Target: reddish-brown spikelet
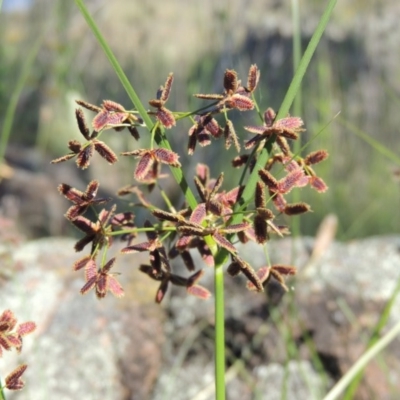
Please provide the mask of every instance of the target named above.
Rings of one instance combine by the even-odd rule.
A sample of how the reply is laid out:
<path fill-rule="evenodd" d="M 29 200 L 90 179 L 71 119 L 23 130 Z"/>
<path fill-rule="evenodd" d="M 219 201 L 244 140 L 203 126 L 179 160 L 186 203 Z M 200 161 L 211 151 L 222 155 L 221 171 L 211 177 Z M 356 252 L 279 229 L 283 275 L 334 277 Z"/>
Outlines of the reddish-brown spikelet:
<path fill-rule="evenodd" d="M 173 81 L 173 73 L 170 73 L 168 76 L 164 86 L 162 89 L 161 93 L 160 100 L 165 103 L 168 100 L 170 93 Z"/>
<path fill-rule="evenodd" d="M 275 112 L 272 108 L 268 108 L 264 113 L 264 121 L 267 127 L 268 127 L 272 126 L 274 122 L 276 117 L 276 113 Z"/>
<path fill-rule="evenodd" d="M 187 293 L 201 299 L 205 300 L 211 297 L 211 293 L 205 288 L 199 285 L 194 285 L 186 287 Z"/>
<path fill-rule="evenodd" d="M 88 264 L 93 263 L 95 264 L 95 262 L 92 257 L 91 255 L 87 255 L 76 261 L 73 266 L 73 269 L 76 271 L 86 267 Z"/>
<path fill-rule="evenodd" d="M 249 70 L 247 82 L 247 88 L 246 88 L 249 92 L 253 92 L 256 88 L 258 84 L 260 76 L 260 72 L 256 64 L 252 64 Z"/>
<path fill-rule="evenodd" d="M 296 185 L 299 180 L 304 176 L 304 172 L 301 168 L 297 168 L 297 169 L 291 172 L 285 177 L 278 182 L 278 189 L 279 193 L 284 194 L 289 193 Z"/>
<path fill-rule="evenodd" d="M 262 284 L 263 283 L 269 278 L 270 274 L 270 267 L 265 266 L 260 268 L 256 271 L 256 274 Z M 250 281 L 248 282 L 247 282 L 246 286 L 248 290 L 255 291 L 257 290 L 256 286 Z"/>
<path fill-rule="evenodd" d="M 106 160 L 109 164 L 113 164 L 118 160 L 116 155 L 115 154 L 104 142 L 96 140 L 93 141 L 95 149 L 99 154 L 100 156 Z"/>
<path fill-rule="evenodd" d="M 150 154 L 144 154 L 140 159 L 136 167 L 134 174 L 135 179 L 140 180 L 144 179 L 146 175 L 147 175 L 151 168 L 153 163 L 153 160 Z"/>
<path fill-rule="evenodd" d="M 6 376 L 5 381 L 5 386 L 7 389 L 15 391 L 16 390 L 20 390 L 24 387 L 24 383 L 21 379 L 21 377 L 27 368 L 27 364 L 22 364 L 15 369 L 8 375 Z"/>
<path fill-rule="evenodd" d="M 328 156 L 329 155 L 327 151 L 323 150 L 317 150 L 319 151 L 315 151 L 309 154 L 305 157 L 304 162 L 307 165 L 313 165 L 318 163 L 326 159 Z"/>
<path fill-rule="evenodd" d="M 17 334 L 22 337 L 27 335 L 35 331 L 36 327 L 36 325 L 34 322 L 30 321 L 27 322 L 23 323 L 21 323 L 17 328 Z"/>
<path fill-rule="evenodd" d="M 284 137 L 278 135 L 276 138 L 276 142 L 282 151 L 283 154 L 287 156 L 288 156 L 292 153 L 291 152 L 289 145 L 287 141 Z"/>
<path fill-rule="evenodd" d="M 225 144 L 225 149 L 229 149 L 233 141 L 236 150 L 238 151 L 236 152 L 240 152 L 240 144 L 234 128 L 234 126 L 231 120 L 227 120 L 227 122 L 224 130 Z"/>
<path fill-rule="evenodd" d="M 235 108 L 241 111 L 246 111 L 251 110 L 254 108 L 254 104 L 252 100 L 250 98 L 240 94 L 237 93 L 227 98 L 225 102 L 226 106 L 230 108 Z"/>
<path fill-rule="evenodd" d="M 179 155 L 173 151 L 162 148 L 159 148 L 154 151 L 153 155 L 155 159 L 162 163 L 178 168 L 181 166 L 180 162 L 178 161 Z"/>
<path fill-rule="evenodd" d="M 176 125 L 176 122 L 174 117 L 171 111 L 164 107 L 158 108 L 158 109 L 156 113 L 156 117 L 165 128 L 171 128 Z"/>
<path fill-rule="evenodd" d="M 237 249 L 234 247 L 232 243 L 217 231 L 212 235 L 212 236 L 217 244 L 221 247 L 225 248 L 227 250 L 231 253 L 235 254 L 237 253 Z"/>
<path fill-rule="evenodd" d="M 310 177 L 309 182 L 311 187 L 318 191 L 320 193 L 326 192 L 328 189 L 328 187 L 322 179 L 316 176 L 312 176 L 314 177 Z"/>

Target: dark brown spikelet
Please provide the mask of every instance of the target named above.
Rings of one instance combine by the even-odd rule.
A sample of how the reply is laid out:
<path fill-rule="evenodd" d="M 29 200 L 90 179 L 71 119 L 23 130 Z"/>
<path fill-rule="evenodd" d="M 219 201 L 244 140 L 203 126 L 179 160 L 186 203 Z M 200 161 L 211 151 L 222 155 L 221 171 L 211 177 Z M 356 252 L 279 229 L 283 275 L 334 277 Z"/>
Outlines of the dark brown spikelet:
<path fill-rule="evenodd" d="M 287 204 L 284 209 L 283 213 L 290 216 L 295 215 L 297 215 L 305 213 L 311 211 L 311 207 L 307 204 L 303 202 L 298 202 L 300 203 Z"/>
<path fill-rule="evenodd" d="M 195 269 L 195 265 L 192 257 L 189 251 L 185 250 L 181 252 L 180 255 L 188 271 L 194 271 Z"/>
<path fill-rule="evenodd" d="M 166 279 L 162 281 L 156 293 L 156 297 L 155 299 L 156 303 L 161 303 L 167 291 L 169 284 L 169 279 Z"/>
<path fill-rule="evenodd" d="M 256 185 L 255 196 L 255 204 L 256 208 L 265 208 L 266 204 L 265 191 L 265 186 L 263 182 L 258 181 Z"/>
<path fill-rule="evenodd" d="M 244 155 L 240 155 L 234 158 L 231 163 L 234 168 L 238 168 L 241 167 L 246 164 L 249 158 L 249 155 L 245 154 Z"/>
<path fill-rule="evenodd" d="M 70 140 L 68 144 L 68 148 L 74 153 L 77 154 L 81 151 L 82 147 L 81 143 L 79 141 L 75 140 Z"/>
<path fill-rule="evenodd" d="M 239 257 L 235 257 L 235 260 L 239 263 L 241 270 L 241 271 L 247 278 L 255 287 L 258 292 L 262 292 L 263 291 L 263 287 L 262 283 L 253 268 L 245 261 Z"/>
<path fill-rule="evenodd" d="M 27 364 L 22 364 L 12 371 L 5 379 L 5 387 L 10 390 L 14 391 L 16 390 L 20 390 L 24 387 L 24 383 L 21 379 L 21 377 L 27 368 Z"/>
<path fill-rule="evenodd" d="M 95 112 L 99 113 L 98 112 L 102 111 L 102 108 L 95 105 L 94 105 L 82 100 L 75 100 L 76 103 L 81 106 L 91 111 Z"/>
<path fill-rule="evenodd" d="M 93 142 L 89 142 L 79 153 L 77 157 L 76 162 L 77 166 L 82 169 L 86 169 L 90 164 L 90 158 L 92 157 L 95 147 Z"/>
<path fill-rule="evenodd" d="M 257 242 L 261 244 L 265 243 L 269 238 L 267 231 L 267 223 L 265 219 L 261 216 L 257 214 L 254 218 L 254 225 L 253 223 L 254 230 L 256 237 Z"/>
<path fill-rule="evenodd" d="M 164 220 L 177 223 L 179 222 L 183 222 L 186 220 L 180 215 L 167 212 L 160 209 L 154 209 L 153 211 L 152 209 L 152 214 L 157 218 L 161 220 Z"/>
<path fill-rule="evenodd" d="M 270 190 L 278 190 L 278 182 L 268 170 L 264 169 L 260 169 L 258 173 L 261 179 Z"/>
<path fill-rule="evenodd" d="M 80 131 L 85 138 L 86 140 L 90 140 L 90 132 L 85 122 L 84 114 L 82 109 L 79 108 L 75 110 L 76 118 L 78 123 L 78 127 Z"/>
<path fill-rule="evenodd" d="M 139 132 L 138 132 L 137 128 L 133 126 L 129 126 L 128 129 L 132 137 L 133 137 L 137 140 L 141 139 L 140 138 Z"/>
<path fill-rule="evenodd" d="M 51 164 L 57 164 L 68 160 L 76 156 L 76 154 L 72 153 L 65 155 L 55 159 L 51 161 Z"/>
<path fill-rule="evenodd" d="M 224 76 L 223 85 L 225 89 L 225 90 L 228 94 L 233 93 L 237 90 L 238 84 L 238 80 L 236 71 L 227 69 L 225 72 Z"/>
<path fill-rule="evenodd" d="M 240 264 L 236 261 L 234 261 L 228 266 L 227 270 L 228 274 L 232 276 L 233 277 L 239 275 L 240 271 L 241 273 L 241 268 Z"/>
<path fill-rule="evenodd" d="M 319 151 L 315 151 L 309 154 L 305 157 L 304 162 L 307 165 L 313 165 L 318 163 L 324 160 L 328 157 L 328 152 L 324 150 L 317 150 Z"/>
<path fill-rule="evenodd" d="M 204 272 L 203 270 L 199 270 L 191 275 L 187 280 L 187 286 L 191 286 L 195 284 L 195 283 L 199 281 L 204 274 Z"/>

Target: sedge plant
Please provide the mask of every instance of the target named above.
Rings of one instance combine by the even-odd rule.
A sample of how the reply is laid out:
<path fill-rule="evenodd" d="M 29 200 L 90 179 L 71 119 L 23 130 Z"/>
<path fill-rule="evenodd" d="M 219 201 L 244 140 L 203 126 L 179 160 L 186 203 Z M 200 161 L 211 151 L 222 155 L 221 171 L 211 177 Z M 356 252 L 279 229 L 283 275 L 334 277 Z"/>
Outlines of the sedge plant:
<path fill-rule="evenodd" d="M 300 62 L 294 78 L 278 113 L 257 103 L 254 94 L 262 75 L 256 64 L 251 65 L 246 79 L 241 80 L 234 69 L 228 69 L 222 74 L 220 92 L 210 94 L 193 94 L 198 100 L 198 106 L 195 110 L 178 111 L 169 109 L 168 100 L 173 89 L 174 74 L 170 73 L 161 87 L 154 87 L 154 97 L 143 102 L 137 95 L 89 13 L 82 0 L 74 0 L 101 45 L 133 104 L 126 106 L 111 100 L 104 100 L 99 106 L 77 99 L 76 121 L 83 140 L 71 140 L 65 145 L 68 149 L 65 155 L 52 161 L 53 165 L 73 160 L 81 171 L 89 168 L 95 151 L 110 165 L 117 163 L 119 157 L 133 157 L 137 162 L 130 181 L 116 195 L 133 197 L 137 203 L 126 210 L 117 210 L 112 198 L 97 197 L 101 179 L 92 179 L 85 188 L 75 188 L 73 182 L 62 182 L 57 189 L 72 203 L 64 216 L 83 234 L 75 245 L 75 251 L 84 253 L 73 265 L 74 270 L 83 273 L 82 295 L 93 292 L 100 300 L 110 294 L 120 298 L 125 293 L 116 272 L 119 257 L 130 257 L 139 252 L 148 253 L 148 263 L 132 266 L 159 283 L 154 300 L 161 303 L 171 285 L 178 286 L 201 301 L 213 296 L 215 300 L 215 368 L 216 399 L 225 399 L 224 274 L 232 276 L 243 274 L 248 280 L 245 289 L 261 293 L 271 279 L 275 280 L 287 291 L 286 277 L 297 273 L 294 265 L 274 264 L 254 265 L 240 254 L 238 243 L 256 242 L 262 247 L 274 236 L 282 237 L 290 233 L 286 225 L 287 218 L 312 211 L 311 206 L 301 201 L 290 202 L 287 197 L 290 192 L 308 186 L 322 194 L 328 188 L 323 179 L 316 174 L 314 167 L 327 158 L 329 154 L 323 149 L 303 155 L 293 149 L 293 144 L 300 139 L 305 125 L 299 116 L 289 116 L 288 112 L 316 47 L 327 24 L 336 2 L 331 0 Z M 200 147 L 217 146 L 220 152 L 234 147 L 237 154 L 217 176 L 211 176 L 208 163 L 197 163 L 194 176 L 188 177 L 179 160 L 183 151 L 192 156 Z M 163 189 L 166 165 L 185 199 L 184 204 L 174 204 Z M 107 137 L 123 130 L 128 131 L 132 140 L 128 148 L 118 156 L 107 142 Z M 173 148 L 170 139 L 179 128 L 182 120 L 190 120 L 191 127 L 187 133 L 187 145 L 183 148 Z M 201 285 L 203 269 L 214 268 L 214 294 Z M 243 127 L 234 118 L 234 113 L 254 113 L 254 123 Z M 126 242 L 119 254 L 110 258 L 108 251 L 118 238 Z M 148 192 L 159 191 L 164 201 L 163 207 L 150 203 Z M 140 227 L 135 220 L 136 206 L 146 210 L 148 216 Z M 224 179 L 229 173 L 240 178 L 233 187 L 224 187 Z M 181 258 L 187 269 L 187 274 L 177 274 L 176 258 Z M 86 120 L 83 109 L 93 112 L 91 121 Z M 90 209 L 96 217 L 91 217 L 86 213 Z M 195 251 L 200 257 L 193 257 Z"/>

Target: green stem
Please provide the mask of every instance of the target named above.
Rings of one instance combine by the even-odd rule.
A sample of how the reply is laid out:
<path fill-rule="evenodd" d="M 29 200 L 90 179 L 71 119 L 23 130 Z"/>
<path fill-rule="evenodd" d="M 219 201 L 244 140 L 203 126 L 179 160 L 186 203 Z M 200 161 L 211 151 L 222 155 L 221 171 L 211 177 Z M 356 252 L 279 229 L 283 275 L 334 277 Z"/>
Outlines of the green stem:
<path fill-rule="evenodd" d="M 225 336 L 224 297 L 224 290 L 223 267 L 224 264 L 216 264 L 214 270 L 215 284 L 215 380 L 216 400 L 225 400 Z"/>
<path fill-rule="evenodd" d="M 400 292 L 400 279 L 398 279 L 397 283 L 392 293 L 381 314 L 381 316 L 372 333 L 369 340 L 367 347 L 369 349 L 373 346 L 379 341 L 381 332 L 386 325 L 389 319 L 392 309 L 397 298 Z M 360 383 L 363 377 L 363 370 L 362 368 L 354 378 L 348 388 L 348 389 L 343 398 L 343 400 L 349 400 L 353 399 Z"/>
<path fill-rule="evenodd" d="M 25 84 L 28 77 L 32 70 L 32 66 L 40 48 L 46 33 L 47 33 L 47 28 L 37 39 L 24 60 L 21 71 L 19 76 L 15 87 L 10 98 L 4 118 L 4 122 L 0 140 L 0 165 L 3 161 L 7 145 L 9 141 L 10 136 L 13 123 L 16 109 L 20 96 Z"/>
<path fill-rule="evenodd" d="M 1 383 L 1 377 L 0 380 L 0 400 L 6 400 L 5 393 L 4 395 L 4 390 L 3 390 L 4 388 L 2 384 Z"/>
<path fill-rule="evenodd" d="M 400 321 L 398 321 L 386 334 L 366 352 L 362 355 L 359 359 L 350 369 L 336 384 L 324 398 L 323 400 L 335 400 L 342 394 L 345 389 L 352 381 L 355 377 L 369 362 L 372 359 L 388 345 L 400 334 Z"/>
<path fill-rule="evenodd" d="M 111 49 L 108 45 L 88 11 L 82 0 L 75 0 L 76 4 L 99 43 L 107 57 L 120 81 L 136 109 L 139 113 L 150 133 L 154 125 L 146 110 L 114 55 Z M 193 193 L 189 187 L 181 169 L 179 168 L 171 167 L 171 172 L 182 191 L 191 209 L 193 209 L 197 206 L 197 202 Z M 164 134 L 163 129 L 159 128 L 156 132 L 155 139 L 158 146 L 166 149 L 171 150 L 170 145 Z"/>

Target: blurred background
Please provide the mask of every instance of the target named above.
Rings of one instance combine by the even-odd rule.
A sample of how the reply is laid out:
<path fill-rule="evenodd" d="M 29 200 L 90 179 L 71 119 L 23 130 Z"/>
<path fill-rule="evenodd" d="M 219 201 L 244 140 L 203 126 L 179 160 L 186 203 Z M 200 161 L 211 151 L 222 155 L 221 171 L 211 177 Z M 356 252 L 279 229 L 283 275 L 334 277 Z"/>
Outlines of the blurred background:
<path fill-rule="evenodd" d="M 2 213 L 18 220 L 28 237 L 67 233 L 62 215 L 66 205 L 55 190 L 62 181 L 83 189 L 86 180 L 101 175 L 102 189 L 111 192 L 132 181 L 132 160 L 120 162 L 111 168 L 101 159 L 95 161 L 82 176 L 72 162 L 50 166 L 49 161 L 68 152 L 67 141 L 80 136 L 74 117 L 75 99 L 82 99 L 98 105 L 104 99 L 111 99 L 131 108 L 129 99 L 107 60 L 73 1 L 53 0 L 3 0 L 0 18 L 0 129 L 2 146 L 7 144 L 0 188 Z M 397 1 L 363 0 L 343 0 L 337 3 L 334 15 L 311 63 L 302 85 L 301 113 L 308 131 L 302 135 L 303 144 L 315 137 L 305 152 L 321 148 L 329 150 L 330 158 L 315 168 L 331 189 L 323 195 L 317 195 L 307 188 L 301 191 L 301 200 L 311 203 L 314 212 L 301 219 L 301 234 L 314 235 L 321 220 L 330 212 L 338 216 L 338 238 L 342 240 L 398 232 L 400 224 L 400 190 L 395 161 L 383 152 L 388 149 L 395 154 L 400 155 L 399 127 L 400 85 L 399 53 L 400 31 L 400 5 Z M 88 8 L 145 105 L 172 70 L 176 76 L 168 108 L 183 111 L 201 107 L 205 103 L 192 97 L 193 93 L 221 93 L 223 72 L 227 68 L 235 69 L 245 81 L 250 64 L 256 63 L 261 71 L 261 83 L 255 95 L 263 111 L 268 107 L 279 108 L 293 75 L 292 5 L 290 1 L 247 0 L 187 2 L 180 0 L 167 0 L 162 2 L 86 0 Z M 305 48 L 325 7 L 324 1 L 305 0 L 300 2 L 300 26 L 302 47 Z M 220 158 L 221 147 L 211 146 L 197 149 L 194 157 L 184 155 L 180 158 L 189 174 L 200 159 L 209 161 L 214 176 L 218 174 L 221 165 L 229 162 L 236 154 L 232 151 Z M 170 132 L 172 144 L 185 153 L 189 124 L 182 123 Z M 108 134 L 106 142 L 117 152 L 132 148 L 129 133 Z M 255 112 L 239 116 L 245 123 L 257 124 Z M 233 181 L 225 180 L 227 185 L 234 184 L 240 171 L 233 173 Z M 237 132 L 242 140 L 249 138 L 248 132 Z M 146 133 L 142 130 L 142 140 L 146 141 Z M 377 142 L 371 146 L 368 137 Z"/>

